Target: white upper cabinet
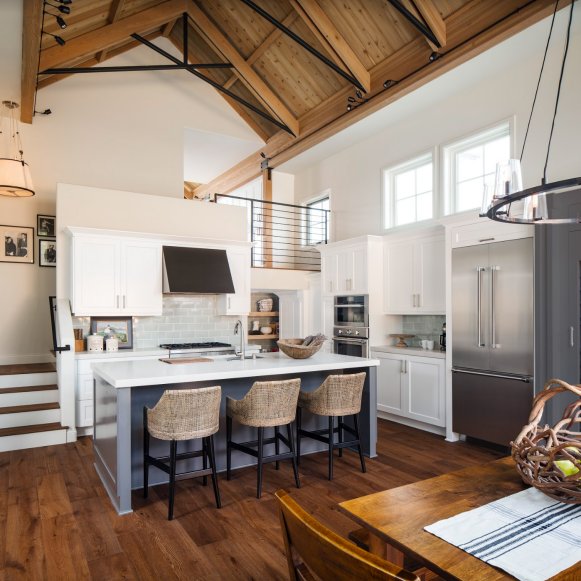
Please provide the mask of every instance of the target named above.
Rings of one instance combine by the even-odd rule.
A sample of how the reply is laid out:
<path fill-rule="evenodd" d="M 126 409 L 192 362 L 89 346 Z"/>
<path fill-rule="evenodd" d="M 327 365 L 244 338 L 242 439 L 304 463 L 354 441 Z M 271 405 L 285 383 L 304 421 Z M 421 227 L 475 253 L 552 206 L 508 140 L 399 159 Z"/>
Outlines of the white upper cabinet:
<path fill-rule="evenodd" d="M 71 296 L 73 313 L 77 316 L 102 315 L 160 315 L 162 311 L 162 278 L 161 243 L 153 241 L 107 236 L 74 235 L 72 245 L 72 283 Z"/>
<path fill-rule="evenodd" d="M 218 314 L 225 315 L 247 315 L 250 311 L 251 293 L 250 272 L 250 248 L 246 247 L 233 247 L 227 249 L 227 256 L 235 290 L 234 294 L 219 295 L 217 307 Z"/>
<path fill-rule="evenodd" d="M 445 239 L 443 235 L 438 235 L 393 242 L 387 239 L 385 243 L 384 256 L 384 309 L 386 314 L 445 314 Z"/>

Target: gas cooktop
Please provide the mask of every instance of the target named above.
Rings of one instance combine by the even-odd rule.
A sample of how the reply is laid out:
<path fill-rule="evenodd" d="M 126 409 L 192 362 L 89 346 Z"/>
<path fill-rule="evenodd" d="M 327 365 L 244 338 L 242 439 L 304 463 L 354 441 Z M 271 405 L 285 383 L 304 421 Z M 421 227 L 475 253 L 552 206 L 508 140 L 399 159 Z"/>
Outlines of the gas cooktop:
<path fill-rule="evenodd" d="M 198 349 L 206 349 L 227 348 L 232 349 L 232 345 L 220 342 L 201 342 L 199 343 L 182 343 L 160 344 L 159 347 L 163 349 L 175 350 Z"/>

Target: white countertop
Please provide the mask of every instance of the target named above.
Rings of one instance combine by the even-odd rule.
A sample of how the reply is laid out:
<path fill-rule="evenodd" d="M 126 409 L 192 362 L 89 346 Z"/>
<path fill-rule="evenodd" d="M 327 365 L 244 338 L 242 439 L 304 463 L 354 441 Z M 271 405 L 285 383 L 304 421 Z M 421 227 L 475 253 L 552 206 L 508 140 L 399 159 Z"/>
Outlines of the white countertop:
<path fill-rule="evenodd" d="M 168 352 L 168 349 L 152 348 L 144 348 L 142 349 L 123 349 L 116 351 L 87 351 L 75 352 L 75 359 L 83 360 L 86 359 L 110 359 L 136 357 L 148 357 L 155 356 L 160 357 L 167 356 Z"/>
<path fill-rule="evenodd" d="M 320 371 L 379 366 L 379 360 L 323 353 L 320 352 L 307 359 L 293 359 L 281 353 L 262 354 L 260 359 L 248 359 L 244 361 L 227 361 L 222 359 L 211 362 L 202 362 L 187 364 L 172 365 L 156 360 L 151 360 L 99 363 L 93 366 L 93 374 L 117 388 L 122 388 L 138 386 L 160 385 L 178 383 L 265 376 Z"/>
<path fill-rule="evenodd" d="M 446 356 L 446 352 L 438 350 L 430 350 L 414 347 L 397 347 L 394 345 L 384 345 L 382 346 L 373 346 L 369 349 L 372 353 L 373 351 L 380 352 L 404 355 L 410 355 L 444 359 Z"/>

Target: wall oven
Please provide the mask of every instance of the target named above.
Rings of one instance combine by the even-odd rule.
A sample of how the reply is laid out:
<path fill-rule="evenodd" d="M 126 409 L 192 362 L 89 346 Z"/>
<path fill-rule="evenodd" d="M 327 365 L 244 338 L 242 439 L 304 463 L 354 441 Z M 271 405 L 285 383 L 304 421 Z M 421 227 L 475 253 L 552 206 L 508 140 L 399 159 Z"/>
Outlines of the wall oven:
<path fill-rule="evenodd" d="M 333 336 L 333 351 L 337 354 L 368 358 L 369 354 L 369 341 L 368 328 L 360 327 L 334 327 Z"/>
<path fill-rule="evenodd" d="M 368 306 L 368 295 L 349 295 L 347 296 L 336 296 L 334 302 L 334 323 L 335 327 L 369 327 Z"/>

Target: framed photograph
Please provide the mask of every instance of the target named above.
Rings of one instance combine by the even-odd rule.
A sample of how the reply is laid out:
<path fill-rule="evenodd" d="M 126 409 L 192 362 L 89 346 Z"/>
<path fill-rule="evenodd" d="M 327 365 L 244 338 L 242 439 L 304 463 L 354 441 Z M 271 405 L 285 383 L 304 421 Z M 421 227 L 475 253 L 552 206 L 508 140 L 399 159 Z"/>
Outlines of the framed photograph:
<path fill-rule="evenodd" d="M 96 334 L 104 336 L 102 337 L 115 335 L 119 341 L 119 349 L 133 349 L 132 317 L 91 317 L 90 322 L 90 330 L 91 334 Z"/>
<path fill-rule="evenodd" d="M 56 239 L 38 239 L 39 247 L 39 267 L 56 267 L 57 262 L 56 249 Z"/>
<path fill-rule="evenodd" d="M 37 215 L 37 236 L 40 237 L 51 237 L 51 238 L 56 236 L 56 217 L 47 215 Z"/>
<path fill-rule="evenodd" d="M 0 262 L 23 263 L 34 264 L 34 227 L 19 226 L 0 225 Z"/>

